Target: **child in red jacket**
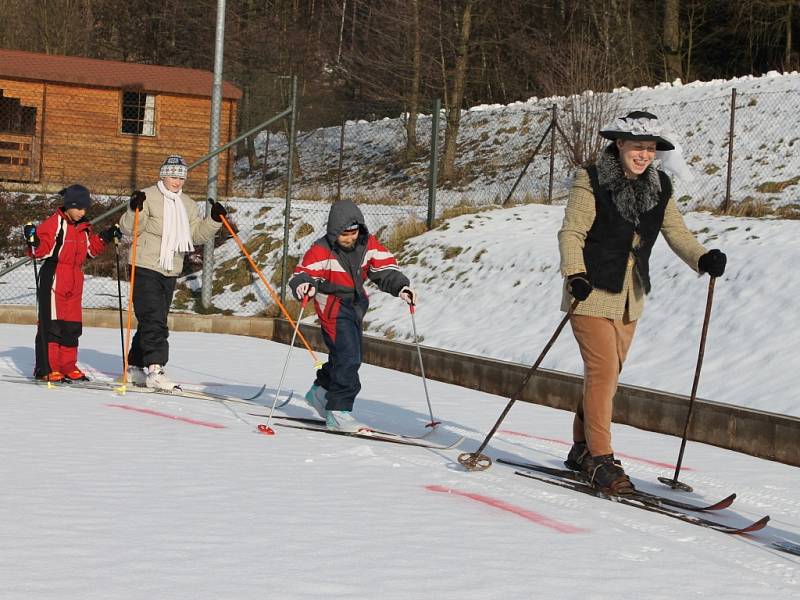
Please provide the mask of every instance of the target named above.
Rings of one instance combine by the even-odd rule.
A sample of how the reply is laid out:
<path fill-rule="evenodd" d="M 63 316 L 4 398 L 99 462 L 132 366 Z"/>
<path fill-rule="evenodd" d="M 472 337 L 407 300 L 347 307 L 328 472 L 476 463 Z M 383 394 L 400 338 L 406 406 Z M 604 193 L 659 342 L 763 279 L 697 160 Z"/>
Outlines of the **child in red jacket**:
<path fill-rule="evenodd" d="M 94 233 L 85 215 L 91 201 L 89 190 L 80 184 L 73 184 L 59 192 L 64 204 L 38 227 L 30 223 L 24 226 L 24 235 L 29 247 L 29 256 L 43 260 L 37 284 L 38 304 L 38 325 L 35 343 L 35 361 L 34 377 L 49 381 L 66 381 L 89 380 L 76 364 L 79 337 L 82 331 L 82 297 L 84 276 L 82 266 L 87 256 L 96 257 L 113 238 L 121 239 L 121 232 L 115 224 L 98 234 Z"/>

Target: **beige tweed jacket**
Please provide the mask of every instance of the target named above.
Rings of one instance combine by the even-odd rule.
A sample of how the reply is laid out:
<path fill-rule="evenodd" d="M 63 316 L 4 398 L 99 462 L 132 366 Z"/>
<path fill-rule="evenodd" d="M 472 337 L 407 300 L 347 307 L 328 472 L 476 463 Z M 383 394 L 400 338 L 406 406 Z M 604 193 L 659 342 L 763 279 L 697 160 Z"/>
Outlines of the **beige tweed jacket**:
<path fill-rule="evenodd" d="M 583 250 L 586 237 L 595 220 L 595 200 L 588 173 L 584 169 L 580 169 L 572 186 L 561 229 L 558 234 L 561 261 L 560 270 L 564 278 L 577 273 L 586 272 L 583 255 Z M 636 320 L 642 315 L 644 304 L 644 290 L 633 272 L 634 260 L 632 254 L 628 260 L 622 292 L 614 293 L 595 288 L 587 299 L 576 307 L 575 314 L 603 317 L 618 320 Z M 707 252 L 686 226 L 673 198 L 670 198 L 666 207 L 661 232 L 672 251 L 694 270 L 698 272 L 698 259 Z M 561 311 L 568 311 L 573 299 L 566 289 L 565 278 L 561 307 Z M 632 248 L 638 244 L 639 239 L 637 234 L 632 243 Z"/>
<path fill-rule="evenodd" d="M 163 225 L 164 197 L 156 185 L 143 189 L 146 198 L 139 216 L 136 266 L 150 269 L 168 277 L 176 277 L 182 272 L 184 253 L 176 252 L 173 259 L 173 269 L 169 271 L 162 268 L 159 262 Z M 222 225 L 207 216 L 203 219 L 199 216 L 197 203 L 182 191 L 180 196 L 187 213 L 192 241 L 195 246 L 211 241 Z M 119 222 L 119 228 L 128 236 L 132 235 L 135 217 L 134 212 L 129 207 Z M 128 258 L 130 263 L 132 258 L 132 248 Z"/>

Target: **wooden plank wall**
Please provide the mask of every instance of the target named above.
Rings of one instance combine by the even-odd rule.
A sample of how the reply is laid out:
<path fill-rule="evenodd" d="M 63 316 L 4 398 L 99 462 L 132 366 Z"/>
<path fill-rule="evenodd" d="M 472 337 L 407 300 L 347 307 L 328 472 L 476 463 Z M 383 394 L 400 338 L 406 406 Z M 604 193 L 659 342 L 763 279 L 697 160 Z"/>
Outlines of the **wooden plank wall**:
<path fill-rule="evenodd" d="M 42 83 L 7 80 L 0 78 L 0 89 L 5 97 L 18 98 L 22 105 L 36 108 L 35 134 L 31 156 L 31 162 L 30 179 L 25 179 L 35 182 L 39 181 L 42 131 L 43 119 L 44 84 Z"/>
<path fill-rule="evenodd" d="M 156 94 L 156 136 L 137 136 L 121 133 L 121 112 L 122 92 L 117 90 L 53 83 L 42 84 L 18 82 L 5 82 L 0 79 L 0 87 L 6 90 L 5 95 L 19 97 L 27 105 L 44 106 L 44 119 L 37 113 L 37 132 L 41 141 L 43 132 L 41 183 L 59 186 L 80 181 L 94 192 L 125 196 L 135 189 L 154 184 L 158 180 L 159 167 L 168 154 L 179 153 L 190 163 L 208 153 L 210 98 L 171 95 L 164 93 Z M 223 100 L 220 143 L 225 144 L 235 133 L 235 101 Z M 192 171 L 184 187 L 188 193 L 202 196 L 206 190 L 207 168 L 205 164 Z M 230 153 L 226 152 L 220 157 L 218 181 L 219 195 L 227 195 Z"/>

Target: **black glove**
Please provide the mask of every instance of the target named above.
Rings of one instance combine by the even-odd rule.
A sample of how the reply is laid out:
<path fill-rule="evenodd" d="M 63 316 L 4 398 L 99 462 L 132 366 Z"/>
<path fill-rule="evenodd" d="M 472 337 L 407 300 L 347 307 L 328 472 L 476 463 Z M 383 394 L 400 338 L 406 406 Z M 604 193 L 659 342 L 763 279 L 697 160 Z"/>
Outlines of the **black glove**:
<path fill-rule="evenodd" d="M 98 234 L 101 239 L 107 244 L 114 240 L 120 240 L 122 237 L 122 232 L 116 223 L 115 224 L 105 229 Z"/>
<path fill-rule="evenodd" d="M 29 222 L 24 225 L 23 230 L 23 234 L 26 242 L 29 246 L 33 248 L 38 247 L 40 241 L 37 234 L 37 228 L 35 224 Z"/>
<path fill-rule="evenodd" d="M 698 268 L 701 273 L 707 273 L 712 277 L 719 277 L 723 275 L 725 270 L 727 259 L 726 255 L 719 250 L 713 249 L 700 257 L 698 261 Z"/>
<path fill-rule="evenodd" d="M 567 290 L 577 301 L 584 301 L 589 296 L 593 289 L 593 287 L 589 281 L 586 272 L 569 276 L 567 280 Z"/>
<path fill-rule="evenodd" d="M 129 206 L 132 211 L 136 211 L 137 210 L 141 211 L 146 197 L 145 193 L 137 189 L 130 197 Z"/>
<path fill-rule="evenodd" d="M 222 222 L 222 217 L 227 215 L 227 211 L 221 203 L 217 202 L 212 198 L 208 198 L 208 202 L 212 204 L 210 215 L 212 219 L 217 222 Z"/>

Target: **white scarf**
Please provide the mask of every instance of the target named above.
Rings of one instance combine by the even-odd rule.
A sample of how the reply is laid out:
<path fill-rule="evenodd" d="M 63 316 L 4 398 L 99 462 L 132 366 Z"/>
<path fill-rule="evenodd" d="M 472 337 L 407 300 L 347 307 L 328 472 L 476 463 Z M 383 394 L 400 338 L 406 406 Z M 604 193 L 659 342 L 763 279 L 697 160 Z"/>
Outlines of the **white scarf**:
<path fill-rule="evenodd" d="M 175 252 L 190 252 L 195 250 L 191 240 L 191 234 L 188 217 L 179 193 L 173 193 L 164 186 L 162 181 L 158 181 L 157 186 L 164 198 L 163 207 L 163 224 L 160 249 L 159 264 L 165 270 L 170 272 L 173 268 L 173 260 Z"/>

